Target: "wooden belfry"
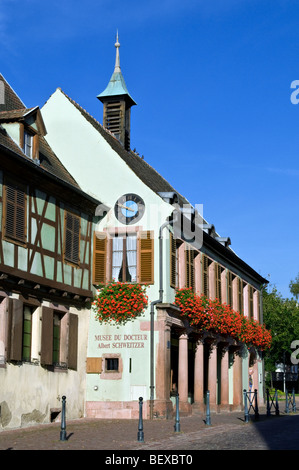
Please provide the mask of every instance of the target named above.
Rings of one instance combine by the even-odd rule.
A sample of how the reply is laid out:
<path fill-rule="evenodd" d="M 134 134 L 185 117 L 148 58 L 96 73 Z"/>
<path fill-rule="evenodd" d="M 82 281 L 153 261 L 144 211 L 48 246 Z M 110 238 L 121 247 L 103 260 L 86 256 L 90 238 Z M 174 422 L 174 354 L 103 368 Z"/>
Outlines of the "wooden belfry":
<path fill-rule="evenodd" d="M 120 66 L 119 49 L 120 45 L 117 34 L 115 46 L 116 48 L 116 58 L 114 71 L 108 84 L 105 90 L 96 97 L 104 104 L 103 113 L 103 124 L 104 128 L 110 131 L 122 144 L 126 150 L 130 150 L 130 117 L 131 107 L 136 104 L 130 95 L 127 89 L 121 70 Z"/>

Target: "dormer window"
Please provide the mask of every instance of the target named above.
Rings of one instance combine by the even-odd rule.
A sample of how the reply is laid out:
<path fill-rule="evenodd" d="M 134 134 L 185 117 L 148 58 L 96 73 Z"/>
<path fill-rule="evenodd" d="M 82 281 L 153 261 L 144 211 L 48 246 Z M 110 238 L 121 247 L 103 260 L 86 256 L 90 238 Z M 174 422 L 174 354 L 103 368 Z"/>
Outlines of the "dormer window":
<path fill-rule="evenodd" d="M 33 135 L 26 130 L 24 130 L 24 151 L 25 155 L 29 157 L 29 158 L 33 158 Z"/>

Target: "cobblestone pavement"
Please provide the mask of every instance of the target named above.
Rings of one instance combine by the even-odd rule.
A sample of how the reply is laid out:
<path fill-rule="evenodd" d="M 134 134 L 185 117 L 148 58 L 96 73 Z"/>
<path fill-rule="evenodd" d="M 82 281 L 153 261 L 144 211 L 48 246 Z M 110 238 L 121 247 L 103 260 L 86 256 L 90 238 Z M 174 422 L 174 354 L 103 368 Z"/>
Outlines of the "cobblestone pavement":
<path fill-rule="evenodd" d="M 67 441 L 60 441 L 61 423 L 54 423 L 7 431 L 0 431 L 0 450 L 86 450 L 131 451 L 132 456 L 141 451 L 169 451 L 173 453 L 177 451 L 218 450 L 299 450 L 299 413 L 293 413 L 267 417 L 265 412 L 260 414 L 260 418 L 257 422 L 252 415 L 249 423 L 245 423 L 243 413 L 231 413 L 211 414 L 211 426 L 206 426 L 205 421 L 205 416 L 197 414 L 190 417 L 180 417 L 180 432 L 174 432 L 174 420 L 143 420 L 144 442 L 138 442 L 137 438 L 138 430 L 138 420 L 105 420 L 83 419 L 66 422 Z"/>

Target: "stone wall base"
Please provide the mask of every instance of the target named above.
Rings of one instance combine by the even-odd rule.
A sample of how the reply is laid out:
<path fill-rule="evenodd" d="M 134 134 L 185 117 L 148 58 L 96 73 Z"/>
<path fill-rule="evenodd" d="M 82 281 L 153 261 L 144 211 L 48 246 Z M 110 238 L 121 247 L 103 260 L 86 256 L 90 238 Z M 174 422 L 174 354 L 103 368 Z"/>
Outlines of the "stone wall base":
<path fill-rule="evenodd" d="M 139 403 L 136 401 L 130 401 L 126 402 L 120 401 L 90 401 L 86 403 L 86 418 L 112 419 L 139 419 Z M 146 401 L 143 405 L 143 418 L 147 418 L 147 404 Z"/>
<path fill-rule="evenodd" d="M 112 419 L 139 419 L 139 401 L 88 401 L 86 404 L 86 418 Z M 153 413 L 153 419 L 172 419 L 174 416 L 174 409 L 171 400 L 154 400 Z M 150 401 L 145 401 L 143 404 L 143 419 L 150 419 Z"/>

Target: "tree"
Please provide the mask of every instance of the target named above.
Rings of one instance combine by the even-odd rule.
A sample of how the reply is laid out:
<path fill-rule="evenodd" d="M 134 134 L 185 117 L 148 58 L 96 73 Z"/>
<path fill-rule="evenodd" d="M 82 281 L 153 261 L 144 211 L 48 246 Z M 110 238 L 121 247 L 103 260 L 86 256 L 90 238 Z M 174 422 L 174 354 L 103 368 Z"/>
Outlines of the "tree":
<path fill-rule="evenodd" d="M 297 301 L 298 300 L 299 294 L 299 273 L 293 282 L 293 280 L 291 280 L 289 285 L 290 291 L 295 297 Z"/>
<path fill-rule="evenodd" d="M 272 290 L 268 290 L 271 288 L 264 288 L 263 293 L 263 309 L 264 321 L 266 328 L 271 330 L 272 336 L 272 342 L 271 347 L 265 355 L 265 369 L 270 372 L 275 370 L 275 364 L 286 362 L 287 364 L 291 364 L 290 356 L 294 351 L 291 347 L 292 342 L 295 340 L 299 340 L 299 307 L 297 303 L 294 299 L 288 299 L 282 298 L 281 294 L 277 291 L 276 287 L 272 287 Z"/>

